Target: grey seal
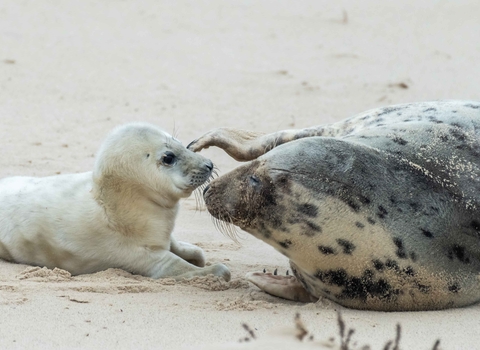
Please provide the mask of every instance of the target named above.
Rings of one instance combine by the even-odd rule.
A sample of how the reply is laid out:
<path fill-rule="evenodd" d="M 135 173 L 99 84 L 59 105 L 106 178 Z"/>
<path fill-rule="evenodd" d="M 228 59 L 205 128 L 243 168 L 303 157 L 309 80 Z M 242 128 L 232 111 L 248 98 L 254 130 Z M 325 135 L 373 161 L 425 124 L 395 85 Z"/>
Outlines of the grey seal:
<path fill-rule="evenodd" d="M 472 101 L 434 101 L 396 105 L 370 110 L 339 122 L 300 130 L 287 130 L 265 135 L 241 130 L 222 128 L 211 131 L 191 143 L 188 148 L 195 151 L 212 146 L 219 146 L 236 159 L 249 162 L 212 181 L 203 194 L 209 212 L 216 219 L 233 224 L 272 246 L 289 259 L 294 276 L 277 276 L 259 273 L 248 274 L 248 278 L 266 292 L 292 300 L 311 301 L 324 297 L 350 308 L 388 311 L 431 310 L 470 305 L 480 301 L 480 103 Z"/>
<path fill-rule="evenodd" d="M 73 274 L 93 273 L 110 268 L 121 268 L 130 272 L 154 278 L 170 277 L 180 279 L 213 274 L 229 281 L 231 271 L 224 265 L 219 263 L 205 266 L 205 256 L 202 249 L 190 243 L 177 240 L 172 234 L 181 198 L 185 198 L 208 181 L 213 170 L 213 163 L 208 159 L 187 149 L 177 140 L 161 129 L 147 123 L 131 123 L 116 128 L 107 137 L 98 151 L 93 171 L 77 174 L 58 175 L 40 178 L 19 176 L 0 179 L 0 259 L 19 263 L 65 269 Z"/>

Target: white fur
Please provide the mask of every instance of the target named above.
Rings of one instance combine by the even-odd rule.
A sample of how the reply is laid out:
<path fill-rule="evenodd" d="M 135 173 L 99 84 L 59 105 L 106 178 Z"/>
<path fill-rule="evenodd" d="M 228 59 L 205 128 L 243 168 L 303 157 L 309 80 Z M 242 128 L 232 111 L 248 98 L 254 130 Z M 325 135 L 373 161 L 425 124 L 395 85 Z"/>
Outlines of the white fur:
<path fill-rule="evenodd" d="M 180 198 L 189 196 L 194 189 L 210 178 L 212 165 L 209 160 L 188 150 L 168 134 L 148 124 L 129 124 L 118 128 L 109 135 L 99 150 L 93 172 L 39 178 L 25 177 L 13 177 L 0 180 L 0 258 L 11 261 L 33 265 L 62 268 L 74 274 L 90 273 L 110 268 L 121 268 L 131 272 L 155 278 L 166 277 L 185 278 L 213 274 L 229 280 L 230 272 L 224 264 L 217 264 L 206 267 L 202 249 L 188 243 L 177 241 L 171 236 Z M 174 164 L 164 164 L 162 160 L 167 151 L 176 155 Z"/>

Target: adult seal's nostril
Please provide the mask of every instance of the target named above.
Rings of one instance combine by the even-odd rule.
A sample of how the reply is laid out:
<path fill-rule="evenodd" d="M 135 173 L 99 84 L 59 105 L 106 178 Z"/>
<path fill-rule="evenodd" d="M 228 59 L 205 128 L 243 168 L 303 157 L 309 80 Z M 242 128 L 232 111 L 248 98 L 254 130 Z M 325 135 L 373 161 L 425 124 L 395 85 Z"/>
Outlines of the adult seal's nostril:
<path fill-rule="evenodd" d="M 211 169 L 212 171 L 214 166 L 213 164 L 210 160 L 204 165 L 211 171 Z"/>
<path fill-rule="evenodd" d="M 210 186 L 211 185 L 207 185 L 203 191 L 203 195 L 205 195 L 208 190 L 209 190 Z"/>

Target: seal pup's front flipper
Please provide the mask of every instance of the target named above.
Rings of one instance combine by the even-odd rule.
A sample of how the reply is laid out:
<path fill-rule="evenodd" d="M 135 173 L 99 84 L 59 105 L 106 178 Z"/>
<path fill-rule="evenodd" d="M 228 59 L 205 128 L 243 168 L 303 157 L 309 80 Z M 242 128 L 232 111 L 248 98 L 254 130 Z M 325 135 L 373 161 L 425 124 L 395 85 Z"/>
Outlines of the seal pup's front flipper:
<path fill-rule="evenodd" d="M 315 302 L 319 299 L 309 293 L 294 276 L 284 276 L 274 275 L 270 273 L 252 272 L 246 274 L 246 279 L 268 294 L 290 300 L 302 302 Z"/>

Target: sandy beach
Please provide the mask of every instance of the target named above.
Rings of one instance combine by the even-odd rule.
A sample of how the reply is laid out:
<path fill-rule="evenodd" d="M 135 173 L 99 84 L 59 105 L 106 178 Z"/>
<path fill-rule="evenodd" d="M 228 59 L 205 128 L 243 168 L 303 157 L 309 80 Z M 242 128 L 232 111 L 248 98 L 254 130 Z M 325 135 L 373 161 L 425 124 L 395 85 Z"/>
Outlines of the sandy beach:
<path fill-rule="evenodd" d="M 130 1 L 26 1 L 4 0 L 0 5 L 0 178 L 14 175 L 41 176 L 91 171 L 97 149 L 110 130 L 123 123 L 141 121 L 152 123 L 177 136 L 185 145 L 211 129 L 222 126 L 266 132 L 330 123 L 375 107 L 404 102 L 445 99 L 480 100 L 480 5 L 474 0 L 444 1 L 322 1 L 218 1 Z M 194 196 L 183 200 L 173 235 L 204 249 L 208 263 L 224 262 L 233 273 L 230 283 L 211 276 L 178 282 L 171 279 L 156 280 L 113 269 L 89 275 L 72 276 L 67 272 L 0 261 L 0 349 L 261 349 L 322 348 L 321 342 L 331 339 L 339 347 L 337 312 L 341 313 L 348 328 L 355 328 L 351 349 L 370 344 L 372 349 L 382 349 L 386 342 L 395 338 L 396 324 L 401 324 L 401 349 L 431 349 L 438 338 L 442 349 L 479 349 L 480 305 L 446 311 L 390 313 L 349 310 L 325 300 L 306 305 L 268 296 L 244 279 L 246 272 L 277 269 L 283 275 L 289 267 L 287 259 L 264 243 L 242 232 L 239 245 L 215 229 L 208 211 L 199 209 Z M 221 175 L 240 165 L 217 148 L 201 151 L 215 163 Z M 295 338 L 294 316 L 298 313 L 309 334 L 301 343 Z M 253 331 L 256 339 L 240 342 L 250 336 L 243 324 Z"/>

